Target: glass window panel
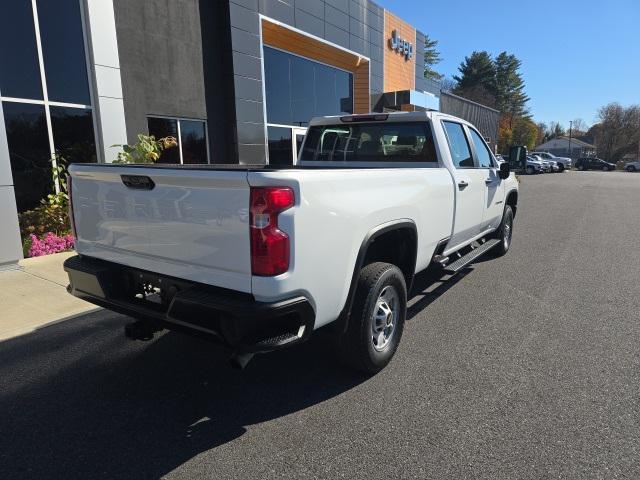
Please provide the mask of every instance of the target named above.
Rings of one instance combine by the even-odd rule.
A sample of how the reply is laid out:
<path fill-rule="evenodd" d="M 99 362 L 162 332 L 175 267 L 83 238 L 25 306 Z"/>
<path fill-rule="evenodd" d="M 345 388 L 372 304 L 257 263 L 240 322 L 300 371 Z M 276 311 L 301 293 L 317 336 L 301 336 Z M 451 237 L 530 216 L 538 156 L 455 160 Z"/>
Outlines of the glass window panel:
<path fill-rule="evenodd" d="M 443 122 L 453 163 L 456 168 L 474 168 L 474 163 L 469 146 L 462 125 L 454 122 Z"/>
<path fill-rule="evenodd" d="M 7 102 L 3 102 L 3 106 L 10 160 L 18 211 L 21 212 L 38 206 L 41 200 L 53 191 L 53 185 L 48 134 L 46 123 L 44 106 L 38 105 Z"/>
<path fill-rule="evenodd" d="M 286 124 L 288 125 L 292 124 L 291 95 L 290 55 L 275 49 L 264 47 L 265 92 L 266 96 L 267 118 L 270 123 Z"/>
<path fill-rule="evenodd" d="M 207 152 L 205 126 L 205 122 L 197 121 L 180 120 L 180 127 L 182 155 L 184 164 L 204 164 L 208 163 L 207 156 Z"/>
<path fill-rule="evenodd" d="M 305 134 L 303 133 L 295 133 L 296 151 L 296 153 L 299 153 L 301 149 L 304 140 Z"/>
<path fill-rule="evenodd" d="M 292 135 L 292 131 L 290 128 L 278 127 L 268 127 L 268 138 L 269 160 L 269 165 L 293 165 L 293 160 Z"/>
<path fill-rule="evenodd" d="M 375 123 L 367 124 L 315 126 L 309 129 L 301 157 L 305 161 L 350 161 L 373 162 L 420 162 L 437 163 L 437 157 L 430 127 L 427 123 L 400 122 L 396 123 Z"/>
<path fill-rule="evenodd" d="M 354 97 L 353 90 L 353 74 L 339 70 L 335 70 L 336 74 L 336 98 L 339 99 L 340 104 L 339 105 L 340 113 L 345 113 L 352 114 L 353 112 Z"/>
<path fill-rule="evenodd" d="M 306 126 L 311 118 L 318 116 L 353 113 L 353 75 L 348 72 L 294 55 L 264 46 L 265 86 L 268 122 L 286 125 Z"/>
<path fill-rule="evenodd" d="M 481 168 L 491 168 L 492 166 L 491 154 L 483 140 L 478 133 L 474 129 L 470 129 L 472 141 L 473 141 L 478 156 L 479 166 Z"/>
<path fill-rule="evenodd" d="M 90 105 L 90 102 L 80 9 L 79 0 L 37 0 L 37 5 L 48 95 L 49 99 L 53 101 Z"/>
<path fill-rule="evenodd" d="M 328 66 L 322 65 L 318 65 L 315 71 L 316 86 L 315 97 L 316 102 L 315 109 L 315 114 L 319 116 L 331 115 L 333 113 L 337 113 L 341 110 L 336 110 L 336 101 L 337 97 L 336 88 L 336 71 Z M 338 102 L 338 109 L 339 107 L 339 100 Z"/>
<path fill-rule="evenodd" d="M 0 90 L 3 96 L 43 100 L 43 95 L 41 85 L 32 7 L 31 0 L 13 0 L 9 1 L 3 1 L 0 7 Z"/>
<path fill-rule="evenodd" d="M 51 106 L 50 109 L 55 150 L 57 154 L 62 156 L 69 163 L 93 163 L 97 162 L 92 113 L 90 109 L 83 109 Z"/>
<path fill-rule="evenodd" d="M 310 120 L 315 114 L 316 99 L 315 76 L 315 63 L 297 56 L 291 56 L 291 75 L 292 81 L 291 94 L 292 124 L 296 126 L 307 126 Z"/>
<path fill-rule="evenodd" d="M 169 136 L 173 137 L 178 140 L 177 120 L 163 118 L 149 117 L 148 120 L 149 135 L 153 135 L 157 139 L 163 138 Z M 163 151 L 157 163 L 180 164 L 180 159 L 178 147 L 173 147 Z"/>

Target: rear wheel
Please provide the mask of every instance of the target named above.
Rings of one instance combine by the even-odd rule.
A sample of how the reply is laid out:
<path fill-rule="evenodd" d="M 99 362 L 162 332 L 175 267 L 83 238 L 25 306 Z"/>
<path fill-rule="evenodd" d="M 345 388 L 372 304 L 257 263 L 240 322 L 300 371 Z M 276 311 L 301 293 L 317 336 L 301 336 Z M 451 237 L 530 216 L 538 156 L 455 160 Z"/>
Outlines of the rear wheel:
<path fill-rule="evenodd" d="M 368 265 L 362 269 L 359 276 L 352 310 L 347 330 L 340 339 L 339 346 L 341 357 L 349 366 L 368 374 L 374 374 L 380 371 L 390 362 L 399 344 L 403 331 L 406 314 L 406 285 L 404 277 L 399 268 L 387 263 L 377 262 Z"/>
<path fill-rule="evenodd" d="M 587 170 L 585 169 L 587 168 L 583 165 L 579 165 L 581 166 L 578 166 L 578 170 L 583 171 Z"/>
<path fill-rule="evenodd" d="M 496 247 L 494 249 L 496 256 L 502 256 L 506 254 L 510 247 L 512 238 L 514 214 L 511 205 L 506 205 L 504 211 L 502 221 L 499 228 L 495 233 L 493 237 L 500 240 L 500 244 Z"/>

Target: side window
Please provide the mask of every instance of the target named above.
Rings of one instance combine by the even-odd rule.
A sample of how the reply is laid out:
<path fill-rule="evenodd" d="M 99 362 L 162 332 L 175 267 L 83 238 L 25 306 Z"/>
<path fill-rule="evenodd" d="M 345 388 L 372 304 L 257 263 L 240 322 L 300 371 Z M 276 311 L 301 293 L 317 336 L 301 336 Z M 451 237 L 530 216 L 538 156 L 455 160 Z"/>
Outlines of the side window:
<path fill-rule="evenodd" d="M 460 168 L 474 168 L 474 163 L 464 130 L 461 124 L 453 122 L 444 121 L 443 124 L 445 130 L 452 159 L 455 167 Z"/>
<path fill-rule="evenodd" d="M 478 158 L 480 168 L 490 168 L 493 166 L 491 158 L 491 154 L 489 150 L 480 135 L 473 129 L 469 129 L 471 133 L 471 137 L 474 144 L 475 148 Z"/>

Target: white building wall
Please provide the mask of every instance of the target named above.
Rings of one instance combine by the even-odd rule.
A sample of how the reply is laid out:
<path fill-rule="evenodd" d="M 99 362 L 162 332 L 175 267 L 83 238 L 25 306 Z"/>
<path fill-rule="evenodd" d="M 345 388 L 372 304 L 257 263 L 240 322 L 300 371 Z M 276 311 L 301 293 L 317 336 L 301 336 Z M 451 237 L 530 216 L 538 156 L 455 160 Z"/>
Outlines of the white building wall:
<path fill-rule="evenodd" d="M 4 119 L 4 115 L 1 101 L 0 104 L 0 265 L 15 263 L 22 258 L 22 249 L 19 231 L 17 211 L 6 133 Z"/>
<path fill-rule="evenodd" d="M 113 0 L 86 0 L 85 15 L 87 41 L 89 48 L 89 69 L 93 79 L 93 99 L 96 115 L 97 147 L 102 161 L 111 162 L 116 158 L 117 150 L 112 145 L 123 144 L 127 143 L 126 129 L 116 29 Z"/>

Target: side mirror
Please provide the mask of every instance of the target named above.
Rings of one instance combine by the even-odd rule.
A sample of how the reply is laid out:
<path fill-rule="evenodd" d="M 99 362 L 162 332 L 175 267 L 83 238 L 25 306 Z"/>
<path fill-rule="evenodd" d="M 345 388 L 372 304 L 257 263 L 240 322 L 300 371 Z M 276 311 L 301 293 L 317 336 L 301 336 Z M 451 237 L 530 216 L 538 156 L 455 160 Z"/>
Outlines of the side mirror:
<path fill-rule="evenodd" d="M 511 169 L 509 163 L 505 162 L 504 162 L 500 164 L 500 165 L 498 174 L 499 178 L 503 180 L 507 179 L 510 175 Z"/>
<path fill-rule="evenodd" d="M 526 167 L 526 158 L 528 153 L 526 146 L 513 146 L 510 150 L 509 158 L 509 162 L 512 167 L 515 168 L 524 170 Z"/>

